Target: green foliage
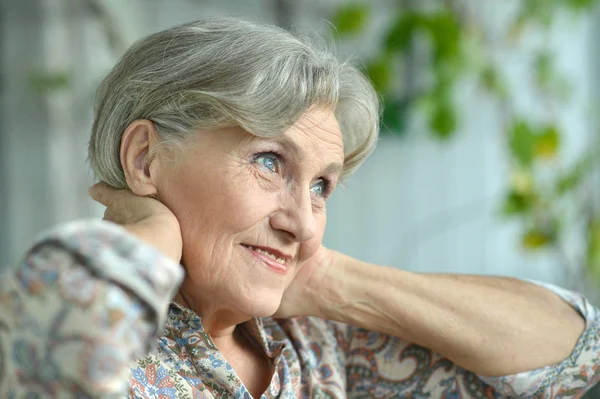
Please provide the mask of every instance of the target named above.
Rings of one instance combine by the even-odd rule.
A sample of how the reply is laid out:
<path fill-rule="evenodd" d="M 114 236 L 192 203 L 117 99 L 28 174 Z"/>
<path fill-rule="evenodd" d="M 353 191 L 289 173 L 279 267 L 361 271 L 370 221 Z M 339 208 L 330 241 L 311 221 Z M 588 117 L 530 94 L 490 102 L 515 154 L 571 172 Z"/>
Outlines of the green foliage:
<path fill-rule="evenodd" d="M 536 134 L 526 120 L 517 119 L 513 123 L 509 132 L 509 147 L 513 156 L 521 166 L 529 167 L 533 161 L 535 144 L 536 142 Z"/>
<path fill-rule="evenodd" d="M 412 45 L 412 40 L 415 34 L 419 32 L 427 34 L 431 40 L 433 45 L 433 58 L 435 63 L 457 57 L 460 51 L 461 40 L 460 42 L 461 29 L 456 16 L 449 8 L 445 7 L 439 11 L 431 13 L 421 12 L 409 10 L 405 12 L 401 12 L 392 26 L 386 34 L 384 43 L 386 51 L 395 52 L 403 52 L 408 50 Z"/>
<path fill-rule="evenodd" d="M 449 98 L 443 98 L 437 102 L 430 118 L 430 129 L 438 138 L 445 139 L 449 138 L 456 130 L 458 122 L 457 121 L 457 114 L 454 103 Z"/>
<path fill-rule="evenodd" d="M 503 205 L 502 212 L 505 216 L 510 216 L 521 215 L 525 214 L 530 211 L 533 207 L 535 203 L 535 197 L 527 193 L 520 192 L 512 188 L 505 200 Z"/>
<path fill-rule="evenodd" d="M 391 60 L 389 56 L 383 56 L 368 63 L 365 73 L 369 77 L 375 88 L 378 92 L 382 93 L 386 93 L 389 86 L 392 80 L 392 71 Z"/>
<path fill-rule="evenodd" d="M 511 153 L 520 166 L 525 167 L 529 167 L 537 159 L 544 159 L 549 160 L 555 158 L 559 150 L 560 140 L 560 134 L 556 126 L 550 125 L 535 129 L 524 119 L 515 119 L 509 131 L 509 146 Z"/>
<path fill-rule="evenodd" d="M 524 233 L 521 242 L 524 248 L 530 250 L 536 250 L 547 246 L 555 242 L 556 238 L 556 232 L 551 230 L 549 231 L 537 228 L 532 228 Z"/>
<path fill-rule="evenodd" d="M 333 26 L 335 27 L 335 32 L 341 37 L 349 36 L 360 32 L 364 27 L 368 19 L 369 13 L 369 8 L 367 4 L 361 3 L 351 3 L 346 5 L 339 9 L 332 19 Z"/>
<path fill-rule="evenodd" d="M 434 63 L 441 63 L 456 59 L 460 57 L 461 45 L 461 31 L 457 17 L 449 8 L 444 8 L 443 11 L 431 14 L 429 17 L 424 19 L 424 26 L 431 38 L 434 46 L 433 53 L 433 59 Z"/>
<path fill-rule="evenodd" d="M 561 139 L 561 136 L 558 129 L 555 125 L 548 125 L 541 130 L 537 136 L 535 144 L 534 151 L 535 156 L 539 159 L 551 160 L 555 158 L 559 151 Z"/>
<path fill-rule="evenodd" d="M 523 32 L 535 31 L 539 34 L 547 35 L 556 17 L 563 13 L 581 14 L 597 4 L 597 0 L 527 0 L 518 3 L 518 9 L 505 37 L 489 42 L 495 34 L 486 34 L 487 27 L 464 11 L 459 1 L 444 1 L 434 3 L 398 2 L 396 15 L 385 29 L 380 47 L 375 57 L 367 63 L 366 72 L 385 101 L 383 124 L 390 132 L 401 133 L 409 112 L 419 112 L 427 119 L 430 133 L 440 140 L 449 140 L 459 128 L 460 122 L 454 95 L 456 85 L 463 79 L 474 81 L 497 105 L 506 127 L 506 144 L 510 160 L 510 176 L 501 209 L 502 216 L 520 221 L 522 228 L 520 240 L 523 247 L 529 250 L 545 248 L 558 249 L 566 227 L 573 227 L 573 221 L 566 220 L 566 204 L 577 204 L 576 214 L 583 215 L 588 224 L 587 238 L 588 247 L 585 261 L 589 271 L 600 279 L 600 217 L 586 205 L 586 186 L 592 171 L 600 162 L 600 148 L 587 148 L 573 165 L 563 166 L 559 156 L 562 143 L 567 136 L 569 127 L 560 128 L 556 120 L 556 112 L 568 99 L 569 85 L 556 66 L 554 52 L 544 45 L 535 50 L 532 57 L 523 59 L 529 69 L 531 85 L 512 89 L 504 81 L 502 67 L 487 50 L 502 41 L 501 45 L 516 45 Z M 340 10 L 335 19 L 339 31 L 355 34 L 366 21 L 367 9 L 355 3 Z M 540 108 L 544 108 L 544 117 L 523 115 L 513 108 L 512 99 L 520 96 L 523 89 L 534 95 Z M 398 74 L 399 65 L 427 78 L 405 84 L 406 74 Z M 413 66 L 415 60 L 429 60 L 424 64 Z M 425 48 L 430 54 L 422 54 Z"/>
<path fill-rule="evenodd" d="M 384 99 L 386 106 L 383 111 L 382 120 L 383 130 L 389 133 L 394 132 L 397 134 L 404 132 L 405 124 L 410 105 L 406 99 L 389 97 Z"/>
<path fill-rule="evenodd" d="M 433 135 L 441 139 L 447 139 L 455 133 L 458 125 L 458 117 L 456 108 L 451 97 L 456 83 L 462 75 L 464 61 L 461 37 L 462 30 L 456 15 L 447 7 L 443 7 L 434 12 L 425 12 L 417 10 L 404 10 L 400 12 L 384 36 L 381 57 L 371 64 L 371 68 L 368 73 L 377 89 L 386 97 L 392 97 L 389 92 L 391 85 L 390 62 L 392 56 L 409 57 L 414 49 L 414 39 L 419 36 L 425 37 L 431 44 L 432 71 L 434 76 L 432 83 L 428 86 L 420 88 L 415 97 L 426 98 L 429 105 L 428 110 L 429 127 Z"/>
<path fill-rule="evenodd" d="M 422 26 L 422 19 L 421 14 L 409 10 L 400 13 L 386 34 L 383 49 L 383 51 L 390 52 L 405 52 L 411 46 L 414 33 Z"/>
<path fill-rule="evenodd" d="M 69 88 L 71 84 L 71 77 L 70 73 L 63 71 L 59 71 L 55 72 L 37 72 L 29 74 L 29 84 L 31 88 L 39 94 L 47 93 L 51 91 L 62 90 Z"/>

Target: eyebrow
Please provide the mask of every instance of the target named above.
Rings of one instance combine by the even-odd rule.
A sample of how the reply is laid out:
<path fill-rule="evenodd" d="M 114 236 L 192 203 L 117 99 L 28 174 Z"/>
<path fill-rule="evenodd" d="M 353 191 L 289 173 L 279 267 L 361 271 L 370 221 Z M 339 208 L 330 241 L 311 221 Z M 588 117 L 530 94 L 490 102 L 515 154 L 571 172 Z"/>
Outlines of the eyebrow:
<path fill-rule="evenodd" d="M 284 150 L 292 152 L 296 157 L 301 158 L 303 152 L 300 146 L 295 142 L 287 137 L 275 137 L 275 142 L 281 146 Z M 340 163 L 334 162 L 326 166 L 323 170 L 323 174 L 340 174 L 343 170 L 344 166 Z"/>

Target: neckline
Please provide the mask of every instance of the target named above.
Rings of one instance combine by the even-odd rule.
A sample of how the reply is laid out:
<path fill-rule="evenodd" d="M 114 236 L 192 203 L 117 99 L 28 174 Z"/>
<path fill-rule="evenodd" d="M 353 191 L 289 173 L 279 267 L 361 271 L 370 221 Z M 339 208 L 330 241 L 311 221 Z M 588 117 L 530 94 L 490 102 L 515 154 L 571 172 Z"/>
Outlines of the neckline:
<path fill-rule="evenodd" d="M 274 358 L 278 356 L 281 351 L 281 345 L 274 345 L 274 343 L 266 333 L 262 319 L 257 317 L 253 317 L 237 326 L 242 328 L 245 335 L 250 338 L 251 342 L 255 345 L 270 358 Z M 202 335 L 208 345 L 213 349 L 218 350 L 211 337 L 203 328 L 201 317 L 192 310 L 176 302 L 171 302 L 168 310 L 167 324 L 173 318 L 178 321 L 195 330 Z"/>

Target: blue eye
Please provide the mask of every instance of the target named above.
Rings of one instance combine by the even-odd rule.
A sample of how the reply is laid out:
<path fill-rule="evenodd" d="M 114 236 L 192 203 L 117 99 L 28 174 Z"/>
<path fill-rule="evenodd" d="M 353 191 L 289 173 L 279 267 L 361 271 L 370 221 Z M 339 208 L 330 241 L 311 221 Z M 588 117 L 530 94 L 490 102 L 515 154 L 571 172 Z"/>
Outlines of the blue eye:
<path fill-rule="evenodd" d="M 254 161 L 264 167 L 273 172 L 278 172 L 280 165 L 280 158 L 277 154 L 268 152 L 270 153 L 260 153 L 255 156 Z"/>
<path fill-rule="evenodd" d="M 329 186 L 329 182 L 325 180 L 319 180 L 318 182 L 311 187 L 311 191 L 316 195 L 320 197 L 327 197 L 328 193 Z"/>

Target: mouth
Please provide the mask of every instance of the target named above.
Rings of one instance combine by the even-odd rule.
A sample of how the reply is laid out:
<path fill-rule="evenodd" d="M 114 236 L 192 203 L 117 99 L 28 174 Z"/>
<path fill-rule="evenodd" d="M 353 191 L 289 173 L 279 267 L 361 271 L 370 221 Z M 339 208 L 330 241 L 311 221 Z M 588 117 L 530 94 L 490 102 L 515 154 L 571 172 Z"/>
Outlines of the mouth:
<path fill-rule="evenodd" d="M 271 259 L 277 263 L 284 266 L 292 259 L 292 256 L 283 253 L 275 249 L 266 247 L 261 247 L 244 244 L 241 244 L 246 248 L 265 256 Z"/>
<path fill-rule="evenodd" d="M 288 272 L 288 264 L 293 257 L 272 248 L 252 246 L 251 245 L 241 244 L 248 252 L 252 256 L 266 266 L 271 271 L 282 276 L 286 276 Z"/>

